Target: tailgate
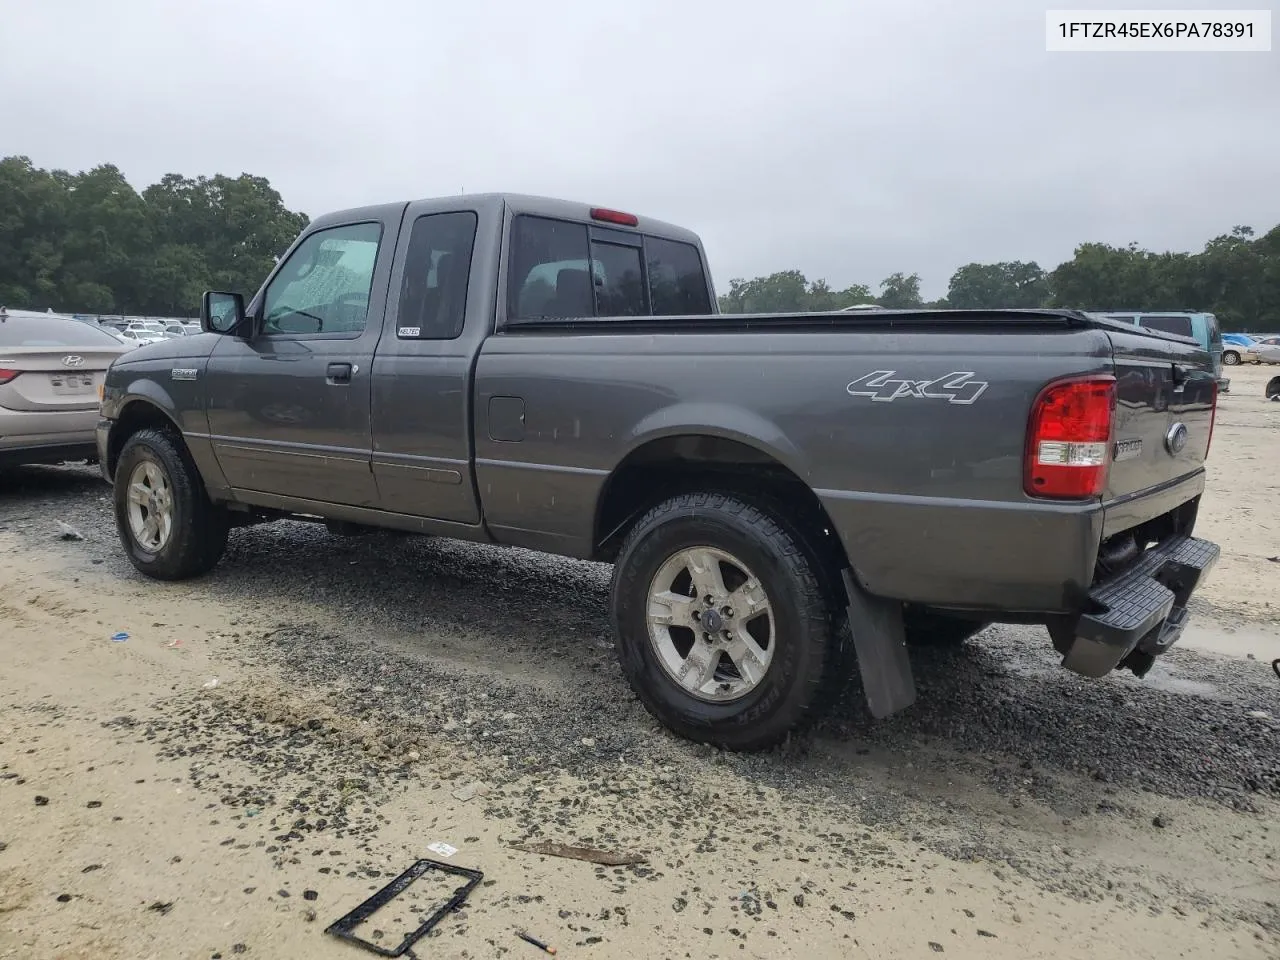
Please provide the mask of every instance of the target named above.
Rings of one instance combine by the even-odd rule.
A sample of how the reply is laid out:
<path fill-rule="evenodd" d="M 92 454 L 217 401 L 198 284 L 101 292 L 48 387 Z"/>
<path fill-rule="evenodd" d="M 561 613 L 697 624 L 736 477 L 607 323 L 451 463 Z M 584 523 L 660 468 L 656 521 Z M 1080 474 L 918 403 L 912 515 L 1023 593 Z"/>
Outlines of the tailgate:
<path fill-rule="evenodd" d="M 1212 426 L 1216 390 L 1210 355 L 1191 339 L 1149 334 L 1137 328 L 1130 332 L 1108 328 L 1113 347 L 1117 389 L 1113 457 L 1104 498 L 1108 501 L 1127 499 L 1199 471 L 1206 458 Z"/>

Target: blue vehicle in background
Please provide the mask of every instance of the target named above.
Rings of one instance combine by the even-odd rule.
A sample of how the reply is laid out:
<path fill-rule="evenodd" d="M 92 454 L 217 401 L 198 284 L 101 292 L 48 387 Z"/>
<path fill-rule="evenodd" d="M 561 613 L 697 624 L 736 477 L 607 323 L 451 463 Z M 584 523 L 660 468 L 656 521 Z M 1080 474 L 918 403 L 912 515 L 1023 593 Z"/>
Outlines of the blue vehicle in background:
<path fill-rule="evenodd" d="M 1214 314 L 1205 312 L 1163 311 L 1095 311 L 1095 315 L 1106 317 L 1111 320 L 1158 331 L 1189 337 L 1197 341 L 1211 356 L 1214 376 L 1217 380 L 1220 394 L 1228 392 L 1230 381 L 1222 376 L 1222 365 L 1237 365 L 1242 360 L 1239 351 L 1232 351 L 1232 357 L 1228 359 L 1224 346 L 1224 337 Z"/>

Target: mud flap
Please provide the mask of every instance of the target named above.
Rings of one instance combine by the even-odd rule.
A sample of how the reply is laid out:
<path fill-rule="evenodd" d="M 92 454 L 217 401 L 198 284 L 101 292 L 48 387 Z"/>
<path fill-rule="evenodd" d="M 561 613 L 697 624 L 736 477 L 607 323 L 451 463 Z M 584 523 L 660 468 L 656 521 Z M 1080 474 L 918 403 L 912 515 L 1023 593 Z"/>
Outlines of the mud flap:
<path fill-rule="evenodd" d="M 868 595 L 853 579 L 849 570 L 844 569 L 842 575 L 848 601 L 848 617 L 861 677 L 869 709 L 873 717 L 881 719 L 913 705 L 917 696 L 906 640 L 901 603 Z"/>

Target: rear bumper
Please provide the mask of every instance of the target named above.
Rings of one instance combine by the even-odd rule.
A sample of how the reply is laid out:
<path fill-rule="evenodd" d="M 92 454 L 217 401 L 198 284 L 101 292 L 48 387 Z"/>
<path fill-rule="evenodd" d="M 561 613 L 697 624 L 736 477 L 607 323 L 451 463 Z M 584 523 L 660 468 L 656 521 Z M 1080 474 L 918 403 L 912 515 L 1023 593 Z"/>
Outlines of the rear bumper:
<path fill-rule="evenodd" d="M 97 448 L 95 444 L 84 439 L 65 440 L 60 438 L 50 442 L 26 442 L 21 445 L 0 446 L 0 465 L 11 466 L 30 464 L 55 464 L 67 461 L 92 460 L 97 456 Z"/>
<path fill-rule="evenodd" d="M 1120 666 L 1128 666 L 1141 677 L 1155 658 L 1169 649 L 1180 637 L 1190 616 L 1186 606 L 1193 592 L 1202 584 L 1220 556 L 1220 547 L 1209 541 L 1189 536 L 1173 536 L 1145 552 L 1128 570 L 1092 586 L 1083 612 L 1069 629 L 1069 636 L 1058 638 L 1064 653 L 1063 666 L 1086 677 L 1101 677 Z"/>

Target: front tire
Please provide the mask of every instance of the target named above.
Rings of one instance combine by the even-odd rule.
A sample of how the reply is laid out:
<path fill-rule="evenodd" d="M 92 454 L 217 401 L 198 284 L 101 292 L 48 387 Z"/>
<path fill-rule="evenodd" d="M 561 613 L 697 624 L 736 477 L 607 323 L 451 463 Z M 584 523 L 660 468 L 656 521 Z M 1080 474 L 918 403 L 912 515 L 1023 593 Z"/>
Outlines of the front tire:
<path fill-rule="evenodd" d="M 151 578 L 170 581 L 187 579 L 207 573 L 218 563 L 225 549 L 230 525 L 227 511 L 211 502 L 197 470 L 181 440 L 168 431 L 144 428 L 128 438 L 118 459 L 113 487 L 117 530 L 122 543 L 134 567 Z"/>
<path fill-rule="evenodd" d="M 612 588 L 612 614 L 622 669 L 636 695 L 653 716 L 682 737 L 734 750 L 756 750 L 771 747 L 814 723 L 837 688 L 830 673 L 840 668 L 839 641 L 813 561 L 796 537 L 769 512 L 730 494 L 692 493 L 673 497 L 650 510 L 628 534 L 615 564 Z"/>
<path fill-rule="evenodd" d="M 1224 351 L 1222 358 L 1222 361 L 1225 365 L 1232 366 L 1240 364 L 1240 354 L 1234 351 Z"/>

